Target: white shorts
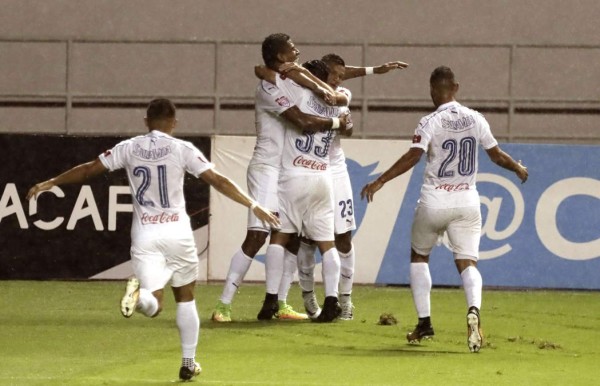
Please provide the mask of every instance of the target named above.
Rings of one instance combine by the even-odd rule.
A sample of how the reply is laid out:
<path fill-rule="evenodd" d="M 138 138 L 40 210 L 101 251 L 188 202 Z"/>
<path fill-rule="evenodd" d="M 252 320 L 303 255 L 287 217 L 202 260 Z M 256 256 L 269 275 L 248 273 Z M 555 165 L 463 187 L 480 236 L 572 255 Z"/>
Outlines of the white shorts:
<path fill-rule="evenodd" d="M 449 247 L 453 252 L 456 259 L 465 259 L 478 260 L 480 239 L 482 222 L 481 218 L 480 207 L 469 207 L 442 209 L 435 209 L 418 205 L 415 211 L 411 234 L 411 245 L 414 251 L 419 254 L 424 256 L 428 256 L 440 236 L 447 232 L 449 243 Z"/>
<path fill-rule="evenodd" d="M 279 211 L 278 195 L 278 187 L 279 169 L 266 165 L 254 165 L 250 164 L 248 168 L 247 173 L 247 183 L 249 196 L 265 208 L 276 213 Z M 270 226 L 257 218 L 251 210 L 248 210 L 248 219 L 247 228 L 251 230 L 256 230 L 270 232 Z"/>
<path fill-rule="evenodd" d="M 284 233 L 293 233 L 305 236 L 314 241 L 334 241 L 333 195 L 331 177 L 327 174 L 315 174 L 286 177 L 282 178 L 279 185 L 279 196 L 280 218 L 282 225 L 280 231 Z"/>
<path fill-rule="evenodd" d="M 199 261 L 196 246 L 193 238 L 186 238 L 182 239 L 159 239 L 137 240 L 133 241 L 130 251 L 133 269 L 135 276 L 139 279 L 141 288 L 147 289 L 152 292 L 164 288 L 170 280 L 172 287 L 180 287 L 190 283 L 196 281 L 198 277 L 198 269 Z"/>
<path fill-rule="evenodd" d="M 332 180 L 334 196 L 334 218 L 335 234 L 342 234 L 356 229 L 355 218 L 354 219 L 353 193 L 349 175 L 346 171 L 344 174 L 333 176 Z"/>

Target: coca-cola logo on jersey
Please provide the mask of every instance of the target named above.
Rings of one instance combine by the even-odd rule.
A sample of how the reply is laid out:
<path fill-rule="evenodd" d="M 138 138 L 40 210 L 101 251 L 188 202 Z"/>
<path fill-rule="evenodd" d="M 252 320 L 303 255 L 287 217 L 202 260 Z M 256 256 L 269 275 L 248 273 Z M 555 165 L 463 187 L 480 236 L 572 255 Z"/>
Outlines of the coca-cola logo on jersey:
<path fill-rule="evenodd" d="M 327 163 L 319 161 L 313 159 L 309 159 L 305 158 L 301 155 L 297 157 L 296 157 L 293 162 L 293 166 L 297 167 L 301 167 L 313 170 L 320 170 L 322 171 L 327 170 Z"/>
<path fill-rule="evenodd" d="M 145 212 L 141 215 L 141 222 L 143 225 L 154 224 L 159 224 L 171 222 L 175 222 L 179 221 L 179 217 L 178 213 L 170 214 L 163 212 L 160 214 L 155 215 L 151 215 Z"/>

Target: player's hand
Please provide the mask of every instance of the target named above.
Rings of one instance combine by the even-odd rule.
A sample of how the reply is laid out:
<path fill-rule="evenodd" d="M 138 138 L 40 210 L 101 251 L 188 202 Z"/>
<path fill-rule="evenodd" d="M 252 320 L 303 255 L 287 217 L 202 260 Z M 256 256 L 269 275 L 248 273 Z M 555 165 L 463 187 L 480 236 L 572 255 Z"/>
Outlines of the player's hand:
<path fill-rule="evenodd" d="M 262 221 L 267 223 L 276 228 L 279 228 L 281 225 L 281 223 L 277 216 L 268 210 L 259 205 L 257 205 L 257 206 L 253 208 L 253 213 Z"/>
<path fill-rule="evenodd" d="M 339 130 L 350 130 L 353 128 L 353 124 L 350 112 L 347 112 L 339 116 L 340 121 L 340 125 Z"/>
<path fill-rule="evenodd" d="M 52 180 L 48 180 L 37 184 L 30 188 L 27 194 L 26 199 L 29 200 L 32 198 L 36 197 L 38 193 L 52 189 L 55 185 Z"/>
<path fill-rule="evenodd" d="M 528 168 L 521 163 L 521 160 L 519 160 L 518 163 L 519 166 L 515 172 L 518 177 L 521 181 L 521 183 L 525 183 L 527 181 L 528 177 Z"/>
<path fill-rule="evenodd" d="M 334 106 L 336 106 L 337 102 L 337 98 L 336 98 L 335 94 L 326 89 L 322 87 L 318 86 L 313 92 L 322 99 L 329 105 Z"/>
<path fill-rule="evenodd" d="M 365 199 L 366 198 L 369 203 L 373 201 L 373 197 L 375 193 L 383 187 L 384 183 L 382 182 L 378 179 L 375 180 L 365 185 L 361 191 L 361 199 Z"/>
<path fill-rule="evenodd" d="M 392 70 L 399 69 L 403 69 L 408 68 L 409 64 L 404 62 L 398 61 L 392 61 L 394 62 L 390 62 L 384 63 L 385 64 L 373 68 L 373 72 L 376 74 L 384 74 Z"/>

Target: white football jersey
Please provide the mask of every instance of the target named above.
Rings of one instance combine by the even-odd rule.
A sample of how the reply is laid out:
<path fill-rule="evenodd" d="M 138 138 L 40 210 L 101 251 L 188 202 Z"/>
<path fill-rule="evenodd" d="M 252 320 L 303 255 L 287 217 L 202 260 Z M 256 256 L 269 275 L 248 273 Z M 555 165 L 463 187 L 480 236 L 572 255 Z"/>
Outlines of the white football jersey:
<path fill-rule="evenodd" d="M 489 124 L 480 113 L 454 101 L 442 105 L 434 112 L 422 118 L 416 130 L 411 147 L 422 148 L 427 154 L 427 161 L 423 185 L 421 190 L 420 203 L 425 206 L 435 208 L 453 208 L 480 205 L 479 195 L 476 189 L 476 177 L 478 169 L 478 146 L 489 149 L 497 145 L 497 141 L 492 135 Z"/>
<path fill-rule="evenodd" d="M 283 147 L 285 127 L 290 124 L 286 119 L 279 116 L 285 111 L 292 106 L 288 98 L 280 91 L 278 87 L 266 81 L 262 80 L 258 85 L 255 92 L 255 125 L 257 138 L 253 156 L 249 164 L 266 164 L 278 168 L 280 167 L 281 157 Z"/>
<path fill-rule="evenodd" d="M 215 167 L 192 143 L 178 139 L 159 131 L 155 131 L 123 141 L 99 156 L 100 161 L 111 171 L 124 168 L 127 174 L 132 195 L 133 215 L 131 234 L 132 240 L 138 240 L 158 238 L 177 238 L 190 237 L 192 233 L 189 216 L 186 212 L 183 190 L 184 176 L 186 172 L 198 177 L 204 172 Z"/>
<path fill-rule="evenodd" d="M 347 172 L 347 168 L 345 155 L 343 150 L 341 146 L 341 135 L 336 135 L 332 143 L 330 150 L 330 163 L 331 171 L 332 175 L 338 176 L 343 175 Z M 348 99 L 348 105 L 339 107 L 339 113 L 342 114 L 349 112 L 349 106 L 352 96 L 351 90 L 340 86 L 335 90 L 346 95 Z"/>
<path fill-rule="evenodd" d="M 330 163 L 329 154 L 332 141 L 336 135 L 335 131 L 330 129 L 318 132 L 301 131 L 293 125 L 285 131 L 285 142 L 281 162 L 283 174 L 290 175 L 307 174 L 328 172 Z M 336 117 L 340 115 L 338 107 L 328 105 L 311 91 L 297 84 L 290 79 L 277 76 L 277 86 L 289 99 L 296 106 L 304 113 L 324 117 Z"/>

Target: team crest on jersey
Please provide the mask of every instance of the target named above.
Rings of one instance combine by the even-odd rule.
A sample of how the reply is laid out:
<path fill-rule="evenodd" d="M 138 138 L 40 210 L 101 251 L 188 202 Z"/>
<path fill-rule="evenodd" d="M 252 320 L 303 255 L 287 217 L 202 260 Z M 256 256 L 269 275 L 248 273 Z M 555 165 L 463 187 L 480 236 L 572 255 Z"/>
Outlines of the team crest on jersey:
<path fill-rule="evenodd" d="M 110 150 L 106 150 L 103 154 L 104 157 L 107 157 L 111 155 L 111 151 Z"/>
<path fill-rule="evenodd" d="M 289 107 L 290 105 L 290 103 L 286 96 L 282 96 L 278 98 L 277 97 L 276 101 L 280 106 L 285 107 Z"/>
<path fill-rule="evenodd" d="M 421 141 L 421 136 L 419 135 L 414 135 L 412 141 L 413 145 L 415 143 L 420 143 Z"/>

